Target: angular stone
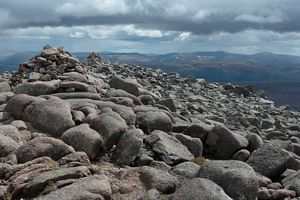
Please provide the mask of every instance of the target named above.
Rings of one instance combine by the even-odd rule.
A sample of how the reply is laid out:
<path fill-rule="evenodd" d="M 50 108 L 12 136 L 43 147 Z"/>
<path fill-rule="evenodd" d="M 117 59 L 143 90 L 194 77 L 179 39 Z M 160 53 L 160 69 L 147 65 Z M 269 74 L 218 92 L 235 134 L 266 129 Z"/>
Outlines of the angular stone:
<path fill-rule="evenodd" d="M 298 170 L 298 171 L 288 176 L 282 180 L 282 183 L 285 189 L 291 190 L 295 191 L 297 196 L 300 196 L 300 170 Z"/>
<path fill-rule="evenodd" d="M 138 129 L 130 129 L 125 132 L 121 137 L 117 145 L 113 155 L 115 158 L 117 163 L 120 164 L 124 164 L 128 165 L 133 162 L 139 153 L 143 143 L 143 134 L 142 130 Z"/>
<path fill-rule="evenodd" d="M 163 161 L 170 165 L 178 164 L 178 163 L 191 160 L 195 157 L 190 153 L 187 148 L 183 145 L 173 136 L 167 134 L 167 133 L 160 131 L 157 130 L 152 132 L 149 136 L 145 138 L 145 142 L 152 147 L 152 151 L 156 153 Z"/>
<path fill-rule="evenodd" d="M 95 175 L 79 179 L 77 180 L 72 184 L 64 187 L 56 191 L 50 193 L 46 195 L 36 198 L 38 200 L 51 200 L 55 199 L 68 200 L 81 200 L 85 199 L 94 200 L 110 200 L 112 197 L 112 191 L 109 179 L 107 176 L 103 175 Z"/>
<path fill-rule="evenodd" d="M 133 95 L 138 96 L 140 95 L 140 92 L 136 84 L 133 83 L 121 78 L 122 77 L 116 76 L 114 76 L 109 82 L 110 87 L 117 89 L 121 89 Z"/>

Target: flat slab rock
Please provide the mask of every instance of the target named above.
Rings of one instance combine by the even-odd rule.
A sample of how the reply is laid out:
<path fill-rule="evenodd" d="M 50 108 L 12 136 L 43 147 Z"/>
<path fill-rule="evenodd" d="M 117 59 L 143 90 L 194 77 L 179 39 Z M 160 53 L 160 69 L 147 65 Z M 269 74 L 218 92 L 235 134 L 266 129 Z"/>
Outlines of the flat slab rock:
<path fill-rule="evenodd" d="M 195 157 L 188 150 L 186 146 L 182 145 L 179 140 L 177 140 L 175 136 L 172 136 L 162 131 L 156 130 L 149 135 L 149 136 L 145 138 L 146 143 L 148 144 L 152 147 L 152 151 L 156 153 L 163 161 L 170 165 L 174 165 L 185 161 L 189 161 L 193 159 Z"/>
<path fill-rule="evenodd" d="M 46 195 L 36 198 L 38 200 L 53 200 L 55 199 L 60 200 L 58 199 L 65 200 L 80 200 L 84 199 L 95 200 L 110 200 L 112 195 L 112 191 L 109 179 L 104 175 L 93 175 L 95 176 L 91 176 L 84 178 L 82 178 L 77 180 L 72 184 L 64 187 L 56 191 L 50 193 Z"/>

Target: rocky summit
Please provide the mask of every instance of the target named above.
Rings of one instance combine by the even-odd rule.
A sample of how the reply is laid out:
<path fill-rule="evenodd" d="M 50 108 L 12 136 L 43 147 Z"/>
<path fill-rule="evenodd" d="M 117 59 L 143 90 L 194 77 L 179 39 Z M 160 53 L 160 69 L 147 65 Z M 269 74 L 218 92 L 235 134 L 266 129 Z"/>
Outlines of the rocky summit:
<path fill-rule="evenodd" d="M 253 91 L 253 87 L 245 87 L 229 84 L 207 83 L 204 79 L 184 78 L 175 73 L 164 73 L 163 71 L 132 65 L 113 63 L 104 60 L 96 53 L 91 53 L 83 64 L 62 47 L 58 48 L 46 45 L 40 54 L 32 57 L 28 62 L 20 64 L 18 72 L 4 73 L 0 77 L 0 199 L 79 200 L 85 199 L 110 200 L 156 200 L 160 199 L 179 200 L 255 200 L 300 199 L 300 113 L 284 107 L 275 107 L 273 103 Z"/>

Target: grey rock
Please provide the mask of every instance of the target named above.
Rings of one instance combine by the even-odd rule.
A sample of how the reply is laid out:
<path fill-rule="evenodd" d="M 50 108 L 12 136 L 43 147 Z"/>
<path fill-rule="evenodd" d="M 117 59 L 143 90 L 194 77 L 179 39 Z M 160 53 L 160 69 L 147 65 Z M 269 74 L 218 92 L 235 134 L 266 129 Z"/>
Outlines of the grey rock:
<path fill-rule="evenodd" d="M 190 180 L 186 180 L 178 190 L 173 194 L 171 199 L 174 200 L 232 200 L 224 191 L 222 188 L 212 181 L 207 179 L 201 178 L 195 178 Z"/>
<path fill-rule="evenodd" d="M 4 157 L 17 150 L 20 146 L 20 144 L 15 141 L 11 138 L 7 136 L 0 134 L 0 157 Z"/>
<path fill-rule="evenodd" d="M 62 134 L 61 139 L 67 144 L 71 146 L 77 151 L 82 151 L 86 153 L 91 160 L 96 158 L 100 152 L 101 148 L 103 145 L 103 139 L 98 132 L 94 130 L 89 127 L 89 124 L 82 124 L 80 125 L 72 128 L 66 131 Z"/>
<path fill-rule="evenodd" d="M 26 198 L 34 197 L 40 195 L 50 182 L 54 183 L 61 180 L 70 179 L 74 179 L 89 176 L 90 172 L 87 167 L 83 166 L 78 167 L 68 168 L 63 168 L 52 171 L 42 173 L 37 175 L 33 177 L 26 183 L 20 186 L 13 189 L 13 199 L 16 199 L 21 197 Z M 72 191 L 74 192 L 72 193 L 78 193 L 76 192 Z M 21 190 L 21 192 L 18 191 Z"/>
<path fill-rule="evenodd" d="M 213 156 L 217 159 L 228 159 L 232 157 L 234 153 L 243 148 L 246 148 L 249 144 L 247 139 L 240 135 L 231 131 L 225 127 L 220 125 L 216 125 L 208 135 L 206 142 L 207 145 L 214 149 L 214 151 Z"/>
<path fill-rule="evenodd" d="M 82 74 L 77 72 L 67 72 L 69 73 L 64 73 L 64 76 L 67 76 L 67 79 L 71 81 L 76 81 L 86 83 L 88 82 L 88 80 L 85 75 Z"/>
<path fill-rule="evenodd" d="M 246 136 L 246 137 L 249 142 L 249 144 L 248 148 L 250 151 L 251 152 L 257 149 L 261 146 L 263 145 L 263 141 L 259 135 L 252 133 L 251 133 Z"/>
<path fill-rule="evenodd" d="M 298 172 L 293 173 L 282 180 L 282 183 L 285 189 L 291 190 L 295 191 L 297 196 L 300 196 L 300 170 L 296 171 Z"/>
<path fill-rule="evenodd" d="M 39 157 L 46 156 L 50 157 L 54 160 L 58 160 L 62 157 L 71 153 L 75 152 L 75 150 L 70 146 L 69 146 L 60 140 L 58 139 L 47 137 L 38 137 L 20 146 L 16 152 L 18 163 L 22 163 L 27 162 Z"/>
<path fill-rule="evenodd" d="M 247 161 L 250 156 L 250 152 L 248 150 L 244 149 L 241 150 L 235 153 L 232 157 L 233 160 L 245 161 L 243 162 Z"/>
<path fill-rule="evenodd" d="M 250 166 L 252 166 L 254 170 L 262 175 L 266 176 L 272 179 L 276 177 L 279 177 L 287 168 L 287 164 L 289 157 L 288 153 L 270 144 L 265 144 L 253 152 L 247 162 Z"/>
<path fill-rule="evenodd" d="M 198 138 L 193 138 L 187 135 L 182 134 L 178 133 L 175 134 L 175 136 L 182 144 L 188 148 L 188 149 L 195 157 L 202 156 L 203 145 L 200 139 Z"/>
<path fill-rule="evenodd" d="M 164 162 L 162 161 L 158 161 L 154 160 L 150 162 L 149 167 L 155 168 L 161 170 L 169 172 L 171 169 L 171 167 Z"/>
<path fill-rule="evenodd" d="M 15 141 L 15 142 L 20 143 L 22 142 L 21 136 L 18 130 L 15 126 L 9 125 L 3 125 L 1 126 L 0 124 L 0 135 L 3 135 L 8 137 Z"/>
<path fill-rule="evenodd" d="M 199 172 L 198 177 L 209 179 L 217 184 L 223 188 L 226 193 L 233 199 L 250 200 L 255 200 L 257 194 L 258 188 L 258 184 L 254 170 L 247 164 L 243 162 L 230 160 L 231 161 L 208 161 L 205 165 L 201 167 Z"/>
<path fill-rule="evenodd" d="M 138 96 L 140 95 L 140 92 L 137 86 L 137 85 L 118 76 L 114 76 L 109 82 L 110 87 L 117 89 L 121 89 L 133 95 Z"/>
<path fill-rule="evenodd" d="M 205 143 L 207 136 L 212 130 L 213 126 L 206 124 L 202 122 L 198 122 L 198 123 L 192 125 L 186 129 L 185 129 L 183 133 L 187 135 L 192 137 L 201 139 L 202 142 Z"/>
<path fill-rule="evenodd" d="M 170 109 L 170 111 L 175 112 L 176 112 L 176 108 L 174 100 L 171 98 L 166 98 L 168 99 L 163 99 L 156 102 L 158 104 L 163 105 Z"/>
<path fill-rule="evenodd" d="M 30 83 L 29 82 L 25 83 L 22 83 L 16 86 L 14 90 L 14 93 L 19 94 L 25 94 L 33 96 L 37 96 L 41 95 L 50 94 L 54 93 L 60 86 L 61 85 L 61 81 L 59 80 L 51 80 L 53 81 L 41 82 L 43 81 L 38 81 Z"/>
<path fill-rule="evenodd" d="M 72 184 L 64 187 L 56 191 L 50 193 L 46 195 L 36 198 L 38 200 L 52 200 L 56 199 L 71 200 L 80 200 L 84 199 L 95 200 L 110 200 L 112 197 L 112 192 L 110 182 L 108 177 L 104 175 L 95 175 L 79 179 L 77 180 Z"/>
<path fill-rule="evenodd" d="M 118 114 L 114 112 L 108 112 L 100 115 L 96 118 L 92 120 L 90 124 L 91 128 L 92 128 L 98 132 L 99 132 L 104 141 L 104 149 L 109 150 L 112 146 L 117 144 L 120 138 L 126 130 L 127 128 L 126 121 Z"/>
<path fill-rule="evenodd" d="M 152 147 L 152 151 L 156 153 L 163 161 L 170 165 L 178 164 L 178 163 L 191 160 L 195 157 L 190 153 L 187 148 L 183 145 L 173 136 L 167 134 L 167 133 L 157 130 L 152 132 L 149 136 L 145 138 L 145 142 L 151 146 Z"/>
<path fill-rule="evenodd" d="M 78 152 L 71 153 L 65 156 L 64 156 L 57 161 L 60 165 L 67 165 L 76 163 L 76 164 L 80 163 L 80 165 L 87 166 L 91 165 L 90 161 L 86 153 L 85 152 L 77 151 Z"/>
<path fill-rule="evenodd" d="M 108 95 L 111 97 L 127 97 L 133 100 L 134 104 L 139 105 L 141 105 L 141 102 L 139 98 L 125 91 L 120 89 L 118 89 L 111 91 Z"/>
<path fill-rule="evenodd" d="M 48 133 L 56 137 L 60 137 L 63 132 L 75 126 L 75 123 L 72 118 L 70 105 L 66 102 L 56 97 L 52 97 L 45 101 L 39 102 L 35 102 L 31 104 L 25 109 L 23 118 L 27 121 L 31 122 L 35 128 Z"/>
<path fill-rule="evenodd" d="M 120 164 L 124 164 L 128 165 L 133 162 L 138 155 L 142 146 L 143 142 L 143 134 L 142 130 L 138 129 L 129 129 L 122 135 L 117 145 L 113 155 L 115 158 L 117 163 Z"/>
<path fill-rule="evenodd" d="M 31 96 L 24 94 L 14 95 L 7 103 L 7 107 L 6 105 L 5 111 L 10 113 L 15 119 L 22 119 L 25 108 L 33 102 L 38 100 L 38 98 L 36 97 Z"/>
<path fill-rule="evenodd" d="M 179 184 L 179 180 L 176 177 L 165 171 L 149 167 L 145 166 L 146 167 L 142 167 L 139 171 L 140 175 L 140 178 L 143 183 L 148 190 L 152 189 L 156 189 L 164 194 L 169 194 L 174 192 L 176 188 Z"/>
<path fill-rule="evenodd" d="M 165 113 L 161 111 L 150 111 L 146 112 L 138 112 L 137 115 L 137 122 L 139 126 L 144 132 L 146 134 L 148 134 L 154 130 L 159 130 L 163 131 L 168 132 L 172 130 L 172 119 Z"/>
<path fill-rule="evenodd" d="M 10 92 L 11 90 L 11 88 L 8 82 L 0 82 L 0 93 L 6 92 Z"/>
<path fill-rule="evenodd" d="M 84 92 L 97 93 L 97 90 L 92 86 L 88 84 L 76 81 L 69 81 L 67 82 L 62 82 L 60 86 L 60 88 L 66 89 L 73 88 L 76 90 L 74 91 L 80 92 Z"/>
<path fill-rule="evenodd" d="M 193 178 L 197 177 L 200 167 L 200 166 L 195 163 L 191 162 L 184 162 L 179 164 L 174 167 L 173 167 L 172 171 L 176 174 L 183 177 L 188 178 Z"/>
<path fill-rule="evenodd" d="M 63 99 L 88 99 L 97 100 L 101 100 L 101 99 L 100 95 L 96 94 L 97 93 L 83 92 L 70 92 L 66 93 L 54 93 L 50 95 L 53 96 Z M 41 96 L 39 97 L 43 97 L 45 96 Z"/>

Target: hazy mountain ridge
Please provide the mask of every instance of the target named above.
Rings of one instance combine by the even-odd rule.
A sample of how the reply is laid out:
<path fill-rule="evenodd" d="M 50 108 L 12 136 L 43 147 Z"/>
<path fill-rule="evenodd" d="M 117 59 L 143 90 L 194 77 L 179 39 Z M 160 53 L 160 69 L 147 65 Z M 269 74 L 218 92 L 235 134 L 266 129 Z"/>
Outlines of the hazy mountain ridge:
<path fill-rule="evenodd" d="M 300 57 L 288 55 L 275 54 L 264 52 L 250 55 L 224 52 L 225 51 L 210 52 L 177 53 L 171 53 L 159 55 L 153 54 L 129 53 L 123 53 L 101 52 L 103 58 L 112 62 L 126 63 L 160 69 L 167 72 L 177 72 L 183 76 L 191 76 L 199 78 L 203 78 L 210 82 L 233 83 L 250 83 L 254 85 L 256 89 L 262 89 L 266 91 L 268 97 L 273 100 L 279 105 L 290 104 L 293 108 L 300 109 L 300 92 L 296 92 L 300 89 Z M 21 63 L 29 59 L 35 52 L 21 52 L 0 57 L 0 72 L 16 70 L 19 63 Z M 81 62 L 88 56 L 89 52 L 77 52 L 73 53 Z"/>

